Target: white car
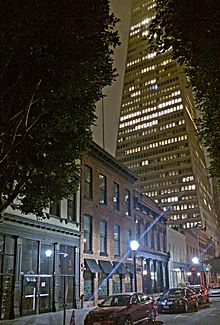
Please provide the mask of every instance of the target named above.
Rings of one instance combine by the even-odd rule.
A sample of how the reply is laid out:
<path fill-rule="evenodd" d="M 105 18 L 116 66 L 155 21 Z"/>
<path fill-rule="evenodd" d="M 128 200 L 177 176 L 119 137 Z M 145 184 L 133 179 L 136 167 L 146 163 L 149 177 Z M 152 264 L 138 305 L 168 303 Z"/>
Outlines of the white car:
<path fill-rule="evenodd" d="M 220 286 L 215 286 L 211 288 L 210 287 L 209 294 L 211 296 L 218 296 L 219 295 L 220 297 Z"/>

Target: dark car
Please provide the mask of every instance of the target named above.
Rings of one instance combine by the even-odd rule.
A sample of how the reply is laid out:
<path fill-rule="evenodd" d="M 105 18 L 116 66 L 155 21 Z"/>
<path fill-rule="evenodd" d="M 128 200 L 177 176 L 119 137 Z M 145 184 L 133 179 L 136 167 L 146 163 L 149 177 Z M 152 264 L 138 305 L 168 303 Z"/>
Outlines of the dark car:
<path fill-rule="evenodd" d="M 198 310 L 198 297 L 196 293 L 192 290 L 189 288 L 171 288 L 173 289 L 169 289 L 160 296 L 157 300 L 158 312 L 188 312 L 189 308 L 190 309 Z"/>
<path fill-rule="evenodd" d="M 190 288 L 194 291 L 195 291 L 198 296 L 198 300 L 199 304 L 206 303 L 210 302 L 209 301 L 209 294 L 208 290 L 205 286 L 198 284 L 196 285 L 191 285 Z"/>
<path fill-rule="evenodd" d="M 157 312 L 157 308 L 155 300 L 141 293 L 124 293 L 120 294 L 115 294 L 108 297 L 100 304 L 94 309 L 89 312 L 86 316 L 84 324 L 87 325 L 114 325 L 118 324 L 123 325 L 130 325 L 143 322 L 154 321 L 156 320 Z"/>

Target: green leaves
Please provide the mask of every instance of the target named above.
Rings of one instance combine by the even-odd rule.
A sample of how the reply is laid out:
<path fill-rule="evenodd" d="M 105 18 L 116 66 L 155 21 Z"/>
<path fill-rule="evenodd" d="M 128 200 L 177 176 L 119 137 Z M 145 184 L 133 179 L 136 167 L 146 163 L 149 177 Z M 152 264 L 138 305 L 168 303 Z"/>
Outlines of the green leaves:
<path fill-rule="evenodd" d="M 79 180 L 80 169 L 76 162 L 80 160 L 87 147 L 91 137 L 90 128 L 95 119 L 95 103 L 102 97 L 102 88 L 110 84 L 115 79 L 116 73 L 112 66 L 112 54 L 114 49 L 119 43 L 118 33 L 115 29 L 116 19 L 114 15 L 109 13 L 109 4 L 108 0 L 58 1 L 55 6 L 53 0 L 35 2 L 20 0 L 11 1 L 7 0 L 2 6 L 0 13 L 0 83 L 1 113 L 0 126 L 0 212 L 4 211 L 7 206 L 18 196 L 21 201 L 20 208 L 22 212 L 42 215 L 42 209 L 46 207 L 48 203 L 57 199 L 67 198 L 69 194 L 76 190 Z"/>
<path fill-rule="evenodd" d="M 219 54 L 220 34 L 219 3 L 217 0 L 207 1 L 209 0 L 157 0 L 157 14 L 150 27 L 150 38 L 151 47 L 159 52 L 163 52 L 172 47 L 172 55 L 184 68 L 186 74 L 190 80 L 189 84 L 194 94 L 198 110 L 202 113 L 202 118 L 198 122 L 200 139 L 207 148 L 211 161 L 210 173 L 214 176 L 220 176 L 220 166 L 219 162 L 220 150 L 219 146 L 220 140 L 220 84 L 219 75 L 220 58 Z M 157 38 L 153 37 L 156 32 Z"/>

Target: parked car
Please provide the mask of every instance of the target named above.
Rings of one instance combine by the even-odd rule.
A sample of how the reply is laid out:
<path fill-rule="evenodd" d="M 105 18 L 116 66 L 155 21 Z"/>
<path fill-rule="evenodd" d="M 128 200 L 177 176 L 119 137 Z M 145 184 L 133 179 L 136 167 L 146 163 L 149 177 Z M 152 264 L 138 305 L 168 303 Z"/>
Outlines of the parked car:
<path fill-rule="evenodd" d="M 220 286 L 213 286 L 213 287 L 209 289 L 209 295 L 212 296 L 219 296 L 220 294 Z"/>
<path fill-rule="evenodd" d="M 204 286 L 199 284 L 195 285 L 190 285 L 190 288 L 194 291 L 195 291 L 198 296 L 198 303 L 200 304 L 204 303 L 208 303 L 209 301 L 209 293 L 208 289 Z"/>
<path fill-rule="evenodd" d="M 162 294 L 157 300 L 158 312 L 186 312 L 190 309 L 198 310 L 198 297 L 196 293 L 192 290 L 189 288 L 171 288 L 173 289 L 169 289 Z"/>
<path fill-rule="evenodd" d="M 86 317 L 84 324 L 87 325 L 105 325 L 109 324 L 114 325 L 118 324 L 123 325 L 130 325 L 141 322 L 148 322 L 156 320 L 157 312 L 157 308 L 155 300 L 141 293 L 123 293 L 121 294 L 115 294 L 108 297 L 94 309 L 89 312 Z"/>

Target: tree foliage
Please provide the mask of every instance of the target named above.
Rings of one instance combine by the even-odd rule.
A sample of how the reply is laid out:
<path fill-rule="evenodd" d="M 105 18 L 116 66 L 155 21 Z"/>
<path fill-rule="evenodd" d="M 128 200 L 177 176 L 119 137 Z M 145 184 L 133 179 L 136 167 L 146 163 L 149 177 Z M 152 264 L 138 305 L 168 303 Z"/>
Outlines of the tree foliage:
<path fill-rule="evenodd" d="M 3 214 L 4 210 L 18 197 L 20 201 L 19 209 L 24 213 L 34 213 L 42 216 L 42 211 L 49 203 L 58 199 L 66 198 L 75 191 L 78 185 L 80 168 L 78 162 L 91 139 L 91 133 L 90 128 L 95 119 L 95 104 L 102 96 L 102 88 L 112 82 L 117 74 L 113 67 L 112 55 L 115 46 L 119 44 L 118 32 L 114 29 L 118 19 L 110 12 L 108 0 L 85 0 L 77 1 L 71 0 L 43 1 L 6 0 L 1 2 L 0 19 L 0 98 L 1 102 L 0 129 L 0 213 Z"/>
<path fill-rule="evenodd" d="M 196 105 L 201 114 L 201 118 L 197 122 L 199 129 L 199 136 L 203 143 L 207 148 L 211 161 L 210 171 L 212 176 L 220 177 L 220 54 L 220 31 L 219 0 L 157 0 L 156 15 L 151 24 L 149 37 L 152 48 L 160 53 L 162 53 L 172 48 L 172 55 L 183 67 L 190 80 L 189 86 L 194 93 Z"/>

